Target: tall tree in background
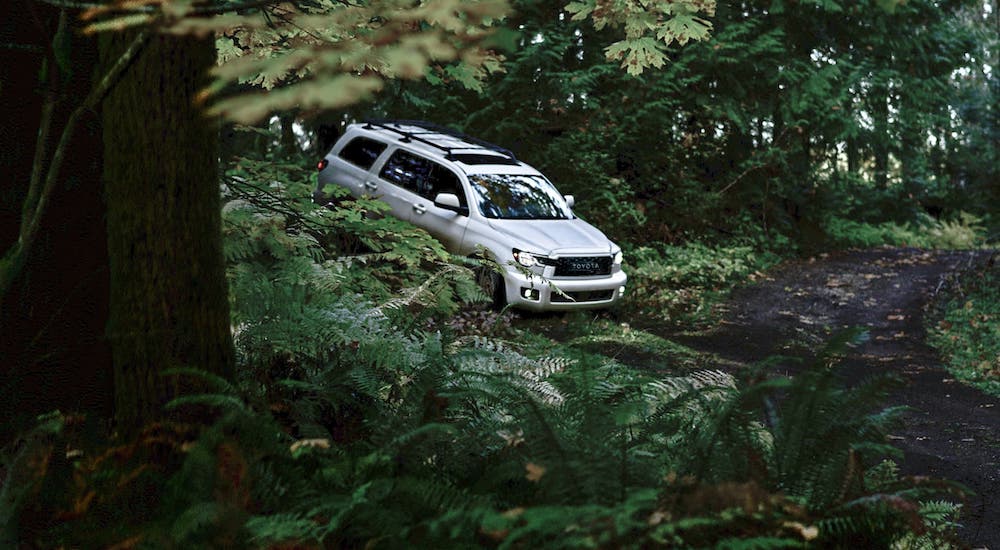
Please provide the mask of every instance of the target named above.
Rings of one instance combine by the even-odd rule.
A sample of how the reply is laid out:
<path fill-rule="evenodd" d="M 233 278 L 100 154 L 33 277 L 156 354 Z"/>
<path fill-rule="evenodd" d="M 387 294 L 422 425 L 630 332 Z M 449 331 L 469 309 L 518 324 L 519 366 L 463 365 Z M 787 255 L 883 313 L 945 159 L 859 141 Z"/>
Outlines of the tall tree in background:
<path fill-rule="evenodd" d="M 520 48 L 509 57 L 506 74 L 490 79 L 482 96 L 467 98 L 451 89 L 402 82 L 371 108 L 393 116 L 421 116 L 462 126 L 474 133 L 523 151 L 525 160 L 540 168 L 568 192 L 577 194 L 579 211 L 625 241 L 674 240 L 685 234 L 731 236 L 756 225 L 771 237 L 777 232 L 822 247 L 830 220 L 837 217 L 870 221 L 918 222 L 924 209 L 940 214 L 943 202 L 952 215 L 970 203 L 960 200 L 968 187 L 988 192 L 995 156 L 992 96 L 982 67 L 995 47 L 995 21 L 979 0 L 839 3 L 827 1 L 747 0 L 720 4 L 714 18 L 713 40 L 663 50 L 669 61 L 662 69 L 629 77 L 602 54 L 610 32 L 575 20 L 538 0 L 519 0 L 513 24 L 523 33 Z M 974 207 L 981 215 L 990 209 Z"/>

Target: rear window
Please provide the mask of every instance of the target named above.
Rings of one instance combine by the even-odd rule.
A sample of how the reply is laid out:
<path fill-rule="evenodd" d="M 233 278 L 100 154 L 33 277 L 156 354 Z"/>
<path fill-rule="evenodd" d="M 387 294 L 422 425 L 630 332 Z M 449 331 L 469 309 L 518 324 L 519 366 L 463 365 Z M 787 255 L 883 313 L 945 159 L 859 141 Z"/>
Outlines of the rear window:
<path fill-rule="evenodd" d="M 339 157 L 355 165 L 365 169 L 370 169 L 378 157 L 386 149 L 387 144 L 371 139 L 364 137 L 356 137 L 349 142 L 338 154 Z"/>

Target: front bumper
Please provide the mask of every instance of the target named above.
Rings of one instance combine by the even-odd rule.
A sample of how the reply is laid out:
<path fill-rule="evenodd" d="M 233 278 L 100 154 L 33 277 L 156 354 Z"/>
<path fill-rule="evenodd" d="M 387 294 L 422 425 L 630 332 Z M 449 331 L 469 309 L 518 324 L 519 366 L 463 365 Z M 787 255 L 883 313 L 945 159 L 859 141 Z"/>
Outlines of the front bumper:
<path fill-rule="evenodd" d="M 519 271 L 508 270 L 504 277 L 505 281 L 507 303 L 518 308 L 539 311 L 551 311 L 608 308 L 622 300 L 628 276 L 619 269 L 609 275 L 597 277 L 554 278 L 547 279 L 537 275 L 530 276 Z M 553 285 L 570 297 L 562 296 L 554 289 Z M 524 296 L 524 288 L 529 290 L 530 298 Z"/>

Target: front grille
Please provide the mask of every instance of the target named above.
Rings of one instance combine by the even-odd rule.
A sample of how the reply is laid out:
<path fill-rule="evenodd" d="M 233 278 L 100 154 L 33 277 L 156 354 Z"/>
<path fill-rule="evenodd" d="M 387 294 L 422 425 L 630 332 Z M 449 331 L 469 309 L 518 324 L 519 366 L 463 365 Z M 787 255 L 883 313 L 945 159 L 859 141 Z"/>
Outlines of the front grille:
<path fill-rule="evenodd" d="M 611 272 L 613 258 L 608 256 L 581 257 L 571 257 L 559 258 L 556 262 L 555 276 L 582 276 L 609 275 Z"/>
<path fill-rule="evenodd" d="M 606 301 L 612 298 L 614 290 L 597 290 L 593 291 L 566 292 L 568 297 L 553 291 L 550 300 L 554 303 L 591 302 Z"/>

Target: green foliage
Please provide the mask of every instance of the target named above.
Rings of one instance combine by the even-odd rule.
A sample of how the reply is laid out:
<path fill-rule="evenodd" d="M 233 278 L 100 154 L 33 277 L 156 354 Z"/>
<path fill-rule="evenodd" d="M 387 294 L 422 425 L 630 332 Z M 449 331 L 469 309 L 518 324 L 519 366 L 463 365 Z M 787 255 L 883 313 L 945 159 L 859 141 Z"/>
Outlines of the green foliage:
<path fill-rule="evenodd" d="M 299 401 L 321 405 L 290 413 L 295 422 L 274 438 L 275 422 L 236 406 L 197 442 L 217 457 L 229 433 L 247 471 L 238 478 L 252 480 L 255 515 L 246 521 L 239 535 L 258 543 L 316 542 L 336 546 L 364 544 L 438 546 L 466 545 L 492 540 L 502 546 L 637 546 L 650 542 L 702 545 L 740 536 L 745 544 L 799 545 L 812 538 L 830 544 L 860 536 L 888 542 L 906 534 L 908 522 L 922 522 L 916 506 L 902 506 L 915 496 L 948 491 L 937 486 L 920 489 L 883 475 L 877 492 L 864 484 L 864 457 L 886 451 L 882 431 L 893 412 L 868 413 L 882 386 L 842 391 L 826 361 L 789 382 L 777 380 L 740 389 L 728 375 L 705 372 L 682 378 L 648 379 L 627 368 L 585 356 L 529 358 L 504 345 L 480 339 L 447 343 L 435 337 L 409 338 L 366 321 L 369 340 L 390 339 L 411 350 L 408 362 L 381 362 L 385 341 L 366 356 L 361 343 L 349 367 L 315 372 L 288 386 Z M 761 424 L 759 407 L 779 388 L 791 397 L 770 416 L 774 428 Z M 215 509 L 191 499 L 174 523 Z M 201 458 L 192 451 L 177 486 L 188 486 Z M 309 437 L 296 440 L 295 430 L 311 425 Z M 323 427 L 329 436 L 315 438 Z"/>
<path fill-rule="evenodd" d="M 636 303 L 627 303 L 626 307 L 633 308 L 642 315 L 683 324 L 711 321 L 712 305 L 735 285 L 748 279 L 777 262 L 779 256 L 772 252 L 759 250 L 751 244 L 710 245 L 698 242 L 690 242 L 683 245 L 642 246 L 627 255 L 630 279 L 630 295 L 637 298 Z"/>
<path fill-rule="evenodd" d="M 698 41 L 707 39 L 712 27 L 712 23 L 698 14 L 703 13 L 705 17 L 713 17 L 715 12 L 715 0 L 658 1 L 642 2 L 633 1 L 617 2 L 604 2 L 597 0 L 572 1 L 564 8 L 571 13 L 574 21 L 592 19 L 595 29 L 600 30 L 606 27 L 624 27 L 625 38 L 609 45 L 605 50 L 608 61 L 620 61 L 622 66 L 630 75 L 637 76 L 650 67 L 661 68 L 666 62 L 666 48 L 675 42 L 682 46 L 690 40 Z"/>
<path fill-rule="evenodd" d="M 360 302 L 369 302 L 372 315 L 388 316 L 410 326 L 431 315 L 451 315 L 463 304 L 487 300 L 475 284 L 470 267 L 454 263 L 439 241 L 409 224 L 386 214 L 386 204 L 374 199 L 351 200 L 344 197 L 333 207 L 320 206 L 309 200 L 313 186 L 306 171 L 292 166 L 242 159 L 227 178 L 227 202 L 223 211 L 225 252 L 227 258 L 235 335 L 239 350 L 250 364 L 267 365 L 310 363 L 329 355 L 331 347 L 356 340 L 335 323 L 339 310 L 358 311 Z"/>
<path fill-rule="evenodd" d="M 338 194 L 330 208 L 311 203 L 312 174 L 275 160 L 243 159 L 225 175 L 225 245 L 240 373 L 236 383 L 205 379 L 214 393 L 184 396 L 169 405 L 173 414 L 213 418 L 211 425 L 157 424 L 130 441 L 103 441 L 77 455 L 76 426 L 57 414 L 11 455 L 2 493 L 4 512 L 36 546 L 315 547 L 829 547 L 941 545 L 955 525 L 954 486 L 904 477 L 882 457 L 896 454 L 883 437 L 899 411 L 877 406 L 891 381 L 875 378 L 844 389 L 832 364 L 851 340 L 845 337 L 792 379 L 737 378 L 705 367 L 689 350 L 627 325 L 592 322 L 564 346 L 513 331 L 504 315 L 464 310 L 485 298 L 473 283 L 469 262 L 451 257 L 427 234 L 387 215 L 384 203 Z M 971 247 L 982 241 L 980 219 L 953 212 L 967 182 L 990 206 L 994 92 L 971 76 L 956 110 L 953 76 L 982 65 L 991 37 L 975 36 L 974 2 L 769 2 L 715 6 L 713 2 L 574 2 L 567 5 L 519 0 L 504 37 L 487 33 L 507 10 L 504 2 L 273 3 L 211 18 L 187 2 L 152 3 L 129 15 L 119 3 L 96 9 L 95 30 L 157 21 L 173 32 L 219 32 L 219 80 L 208 92 L 227 95 L 214 109 L 238 120 L 256 119 L 273 110 L 342 107 L 384 87 L 388 93 L 365 111 L 455 124 L 476 135 L 510 146 L 578 200 L 578 212 L 629 245 L 630 313 L 683 324 L 708 320 L 715 298 L 817 234 L 840 246 L 901 245 Z M 997 278 L 990 275 L 946 322 L 979 330 L 990 323 Z M 671 358 L 657 376 L 587 352 L 615 345 Z M 985 344 L 957 351 L 977 367 L 997 353 Z M 239 83 L 273 89 L 265 96 L 229 96 Z M 918 213 L 939 200 L 950 212 L 939 222 Z M 497 71 L 501 41 L 513 46 L 502 78 Z M 715 41 L 702 41 L 710 26 L 699 14 L 713 17 Z M 181 368 L 173 376 L 202 376 Z"/>
<path fill-rule="evenodd" d="M 389 318 L 363 309 L 337 311 L 336 324 L 357 340 L 297 365 L 283 382 L 266 388 L 244 383 L 242 391 L 213 382 L 222 391 L 210 397 L 174 401 L 174 408 L 210 407 L 218 420 L 209 427 L 154 426 L 134 441 L 75 459 L 78 477 L 65 496 L 78 510 L 62 530 L 34 534 L 43 545 L 111 544 L 128 539 L 155 546 L 214 547 L 290 545 L 332 547 L 358 546 L 645 547 L 649 545 L 763 547 L 842 546 L 860 540 L 882 544 L 918 540 L 914 534 L 926 523 L 939 538 L 949 532 L 955 507 L 932 498 L 955 493 L 952 487 L 936 482 L 900 479 L 891 467 L 870 468 L 872 458 L 891 451 L 882 437 L 895 412 L 875 406 L 886 386 L 874 382 L 848 391 L 839 386 L 832 364 L 849 339 L 833 343 L 819 361 L 792 378 L 746 384 L 722 372 L 701 371 L 680 377 L 650 377 L 618 363 L 561 347 L 534 358 L 505 343 L 478 337 L 452 339 L 418 330 L 400 331 Z M 128 501 L 130 489 L 159 504 L 132 510 L 132 519 L 100 513 Z M 137 485 L 135 474 L 149 468 L 159 474 Z M 252 378 L 259 369 L 245 363 L 242 376 Z M 35 472 L 28 479 L 50 479 L 56 472 Z M 55 441 L 42 449 L 50 454 L 65 448 Z M 202 376 L 190 369 L 174 375 Z M 111 520 L 96 531 L 85 527 Z"/>
<path fill-rule="evenodd" d="M 825 225 L 825 231 L 833 247 L 872 247 L 884 245 L 947 249 L 963 249 L 978 248 L 985 243 L 985 230 L 980 218 L 966 212 L 960 212 L 955 220 L 936 220 L 926 215 L 918 217 L 918 222 L 913 224 L 909 223 L 884 222 L 875 224 L 834 217 L 830 218 Z"/>
<path fill-rule="evenodd" d="M 690 348 L 647 331 L 633 327 L 626 323 L 615 323 L 600 318 L 589 321 L 580 316 L 572 319 L 568 324 L 570 329 L 575 336 L 567 341 L 567 345 L 574 346 L 610 357 L 628 356 L 623 361 L 635 366 L 638 358 L 647 357 L 651 367 L 657 370 L 676 372 L 681 369 L 693 369 L 697 367 L 707 367 L 711 361 L 702 354 Z"/>
<path fill-rule="evenodd" d="M 420 79 L 434 67 L 464 76 L 456 80 L 475 87 L 485 75 L 499 70 L 502 57 L 493 48 L 497 45 L 490 33 L 509 8 L 504 0 L 429 0 L 417 3 L 404 0 L 384 0 L 360 3 L 320 0 L 300 3 L 260 2 L 218 2 L 203 6 L 190 2 L 151 2 L 138 6 L 122 1 L 89 9 L 84 17 L 92 21 L 86 32 L 117 30 L 135 26 L 152 26 L 165 33 L 217 36 L 220 62 L 213 75 L 216 79 L 205 91 L 205 96 L 216 95 L 238 83 L 262 87 L 269 91 L 218 98 L 209 111 L 235 121 L 253 123 L 275 111 L 291 109 L 339 109 L 370 97 L 390 79 Z"/>
<path fill-rule="evenodd" d="M 852 498 L 863 480 L 859 465 L 881 456 L 899 454 L 885 440 L 889 429 L 898 418 L 901 408 L 887 409 L 873 416 L 862 412 L 888 395 L 890 379 L 882 377 L 864 381 L 849 390 L 838 388 L 834 371 L 831 366 L 842 351 L 841 346 L 851 345 L 868 336 L 864 332 L 839 336 L 840 344 L 832 344 L 814 366 L 793 379 L 788 399 L 781 404 L 782 419 L 775 423 L 776 468 L 781 486 L 792 495 L 801 497 L 812 507 L 825 508 Z"/>
<path fill-rule="evenodd" d="M 167 2 L 138 6 L 120 2 L 89 9 L 83 17 L 91 21 L 85 32 L 117 31 L 136 26 L 151 26 L 174 34 L 216 35 L 220 62 L 213 75 L 217 78 L 205 91 L 205 96 L 216 95 L 237 83 L 262 87 L 270 93 L 243 94 L 219 99 L 209 110 L 236 122 L 253 123 L 273 112 L 294 109 L 340 109 L 369 98 L 393 79 L 419 80 L 426 77 L 433 84 L 456 82 L 471 90 L 482 91 L 485 77 L 503 71 L 500 49 L 514 46 L 516 30 L 495 28 L 510 11 L 506 0 L 430 0 L 418 3 L 396 0 L 383 0 L 356 4 L 324 0 L 299 4 L 265 2 L 248 5 L 224 2 L 204 7 L 188 2 Z M 646 67 L 663 67 L 668 45 L 706 39 L 713 25 L 705 18 L 714 15 L 715 0 L 686 0 L 682 2 L 572 2 L 565 6 L 575 20 L 591 19 L 598 30 L 607 27 L 623 27 L 626 37 L 606 47 L 607 59 L 619 60 L 631 75 L 640 75 Z"/>
<path fill-rule="evenodd" d="M 947 298 L 938 307 L 929 328 L 930 342 L 944 355 L 949 370 L 959 379 L 975 386 L 992 395 L 1000 396 L 1000 269 L 994 264 L 968 273 L 955 280 Z"/>

